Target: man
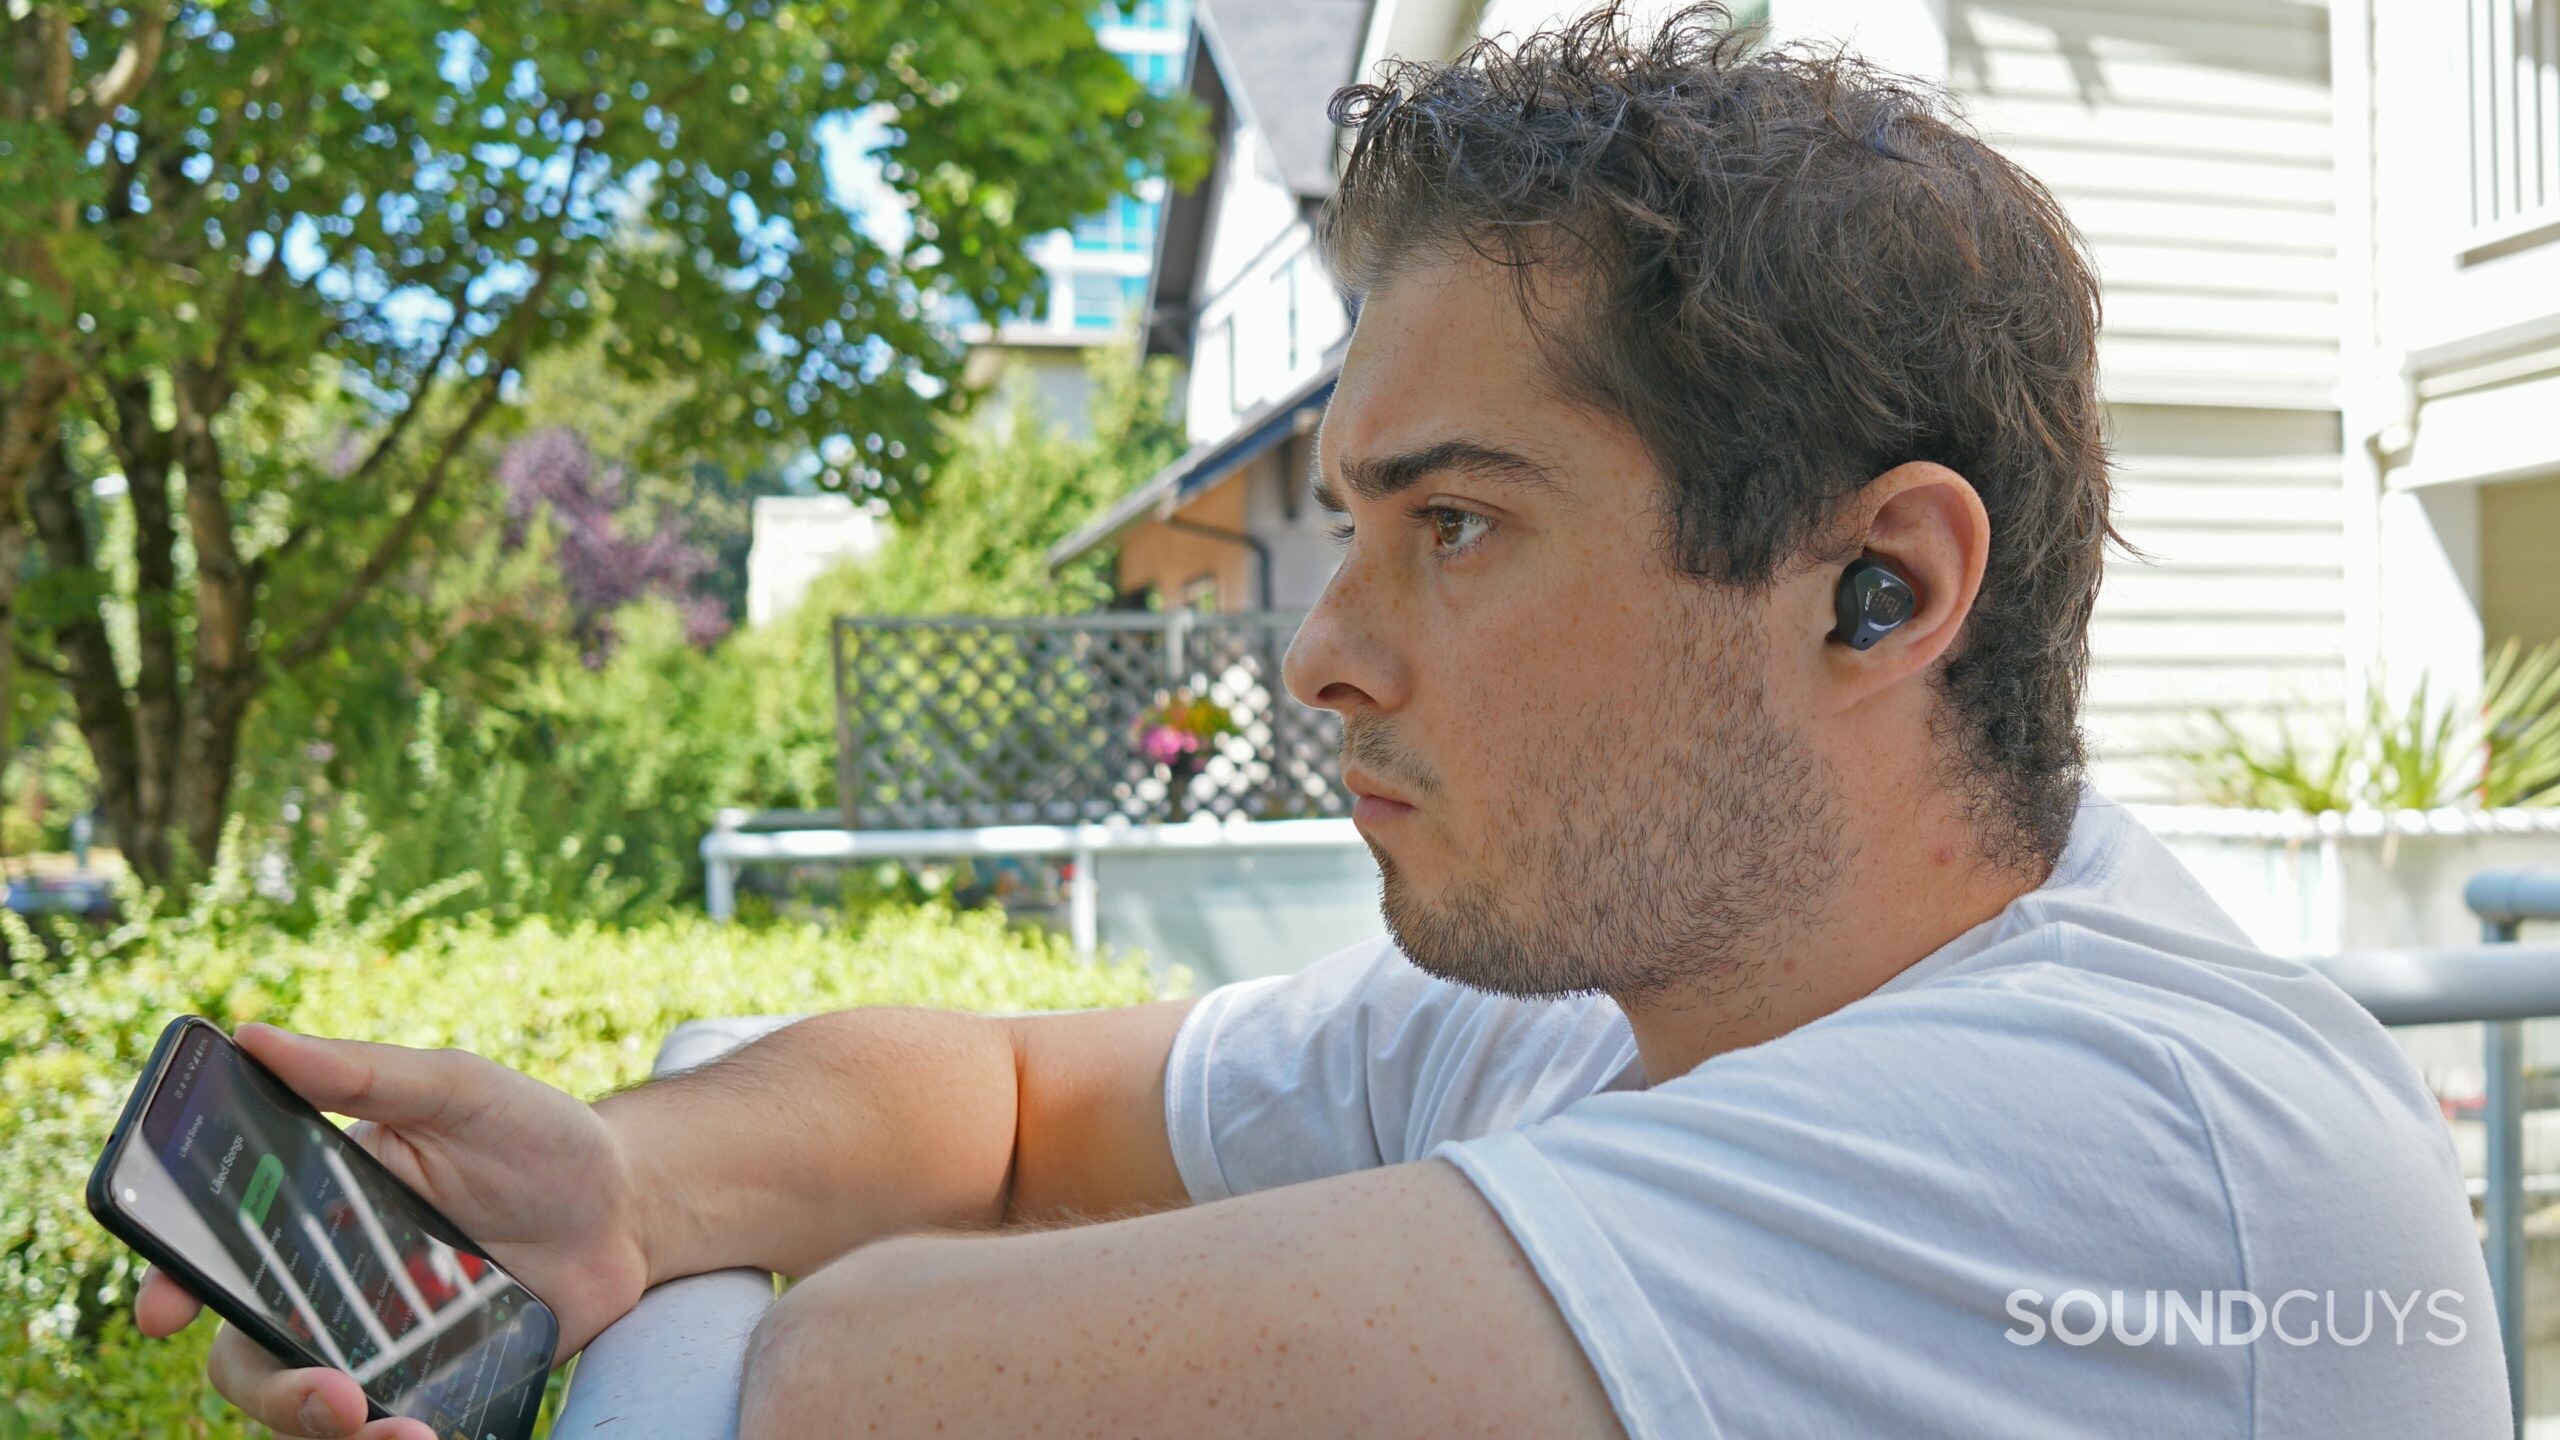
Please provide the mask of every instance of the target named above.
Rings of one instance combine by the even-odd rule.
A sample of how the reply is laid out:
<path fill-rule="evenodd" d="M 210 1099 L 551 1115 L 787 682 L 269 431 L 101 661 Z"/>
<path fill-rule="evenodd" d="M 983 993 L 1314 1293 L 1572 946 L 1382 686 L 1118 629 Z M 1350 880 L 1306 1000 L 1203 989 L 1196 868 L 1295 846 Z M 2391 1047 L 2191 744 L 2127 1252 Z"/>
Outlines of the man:
<path fill-rule="evenodd" d="M 663 1278 L 747 1264 L 801 1277 L 758 1333 L 741 1398 L 746 1435 L 2495 1435 L 2507 1425 L 2499 1341 L 2457 1166 L 2435 1105 L 2385 1033 L 2331 984 L 2253 948 L 2146 832 L 2084 784 L 2075 715 L 2108 516 L 2091 276 L 2047 193 L 1897 83 L 1842 59 L 1752 51 L 1698 12 L 1640 40 L 1608 13 L 1343 92 L 1334 113 L 1360 133 L 1326 228 L 1330 260 L 1363 307 L 1319 441 L 1319 502 L 1344 514 L 1342 562 L 1287 659 L 1292 693 L 1341 714 L 1356 823 L 1381 863 L 1390 937 L 1196 1000 L 1016 1021 L 884 1008 L 809 1019 L 696 1074 L 586 1104 L 477 1059 L 244 1029 L 241 1042 L 319 1105 L 365 1119 L 364 1140 L 559 1311 L 572 1352 Z M 344 1374 L 285 1370 L 228 1334 L 211 1361 L 218 1390 L 288 1434 L 357 1434 L 361 1397 Z M 177 1329 L 194 1303 L 156 1276 L 137 1302 L 146 1330 Z M 1883 573 L 1908 611 L 1841 603 Z"/>

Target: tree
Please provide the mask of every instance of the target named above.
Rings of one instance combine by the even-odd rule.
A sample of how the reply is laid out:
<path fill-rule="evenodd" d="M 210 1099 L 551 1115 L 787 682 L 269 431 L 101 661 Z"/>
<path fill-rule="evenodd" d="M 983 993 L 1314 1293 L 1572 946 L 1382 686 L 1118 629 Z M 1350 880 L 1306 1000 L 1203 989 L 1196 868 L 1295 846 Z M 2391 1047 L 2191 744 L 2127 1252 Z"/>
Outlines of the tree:
<path fill-rule="evenodd" d="M 1096 348 L 1085 360 L 1090 386 L 1088 432 L 1080 437 L 1045 419 L 1028 383 L 1015 386 L 1013 403 L 993 427 L 949 434 L 946 461 L 920 510 L 896 524 L 879 552 L 825 579 L 817 593 L 830 614 L 905 615 L 962 614 L 1005 616 L 1078 613 L 1103 607 L 1114 597 L 1113 553 L 1094 550 L 1053 575 L 1046 564 L 1047 550 L 1183 453 L 1186 430 L 1171 408 L 1177 370 L 1167 356 L 1141 361 L 1126 345 Z"/>
<path fill-rule="evenodd" d="M 110 818 L 136 868 L 156 879 L 211 856 L 224 819 L 243 722 L 274 675 L 322 657 L 416 539 L 531 357 L 587 338 L 610 303 L 606 356 L 625 378 L 688 380 L 635 464 L 794 451 L 840 435 L 853 442 L 831 481 L 910 509 L 930 476 L 945 415 L 966 407 L 957 347 L 934 319 L 940 296 L 1004 314 L 1036 283 L 1021 242 L 1091 210 L 1150 169 L 1187 183 L 1203 161 L 1189 102 L 1152 96 L 1097 43 L 1083 13 L 1045 1 L 592 0 L 581 4 L 400 0 L 324 6 L 280 0 L 114 5 L 18 0 L 0 31 L 0 613 L 16 599 L 27 659 L 69 688 Z M 891 244 L 830 195 L 823 136 L 858 113 L 883 117 L 882 176 L 906 208 L 911 238 Z M 87 485 L 120 469 L 132 509 L 132 645 L 118 654 Z M 41 561 L 25 595 L 14 586 L 21 500 Z M 361 444 L 321 442 L 352 422 Z"/>

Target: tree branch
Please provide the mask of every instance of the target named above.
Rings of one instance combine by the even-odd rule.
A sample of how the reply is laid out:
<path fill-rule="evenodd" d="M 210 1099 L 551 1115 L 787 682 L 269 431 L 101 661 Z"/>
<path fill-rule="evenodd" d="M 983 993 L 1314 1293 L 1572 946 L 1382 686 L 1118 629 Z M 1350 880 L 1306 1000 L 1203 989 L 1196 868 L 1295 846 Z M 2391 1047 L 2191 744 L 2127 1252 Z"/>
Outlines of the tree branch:
<path fill-rule="evenodd" d="M 148 831 L 164 824 L 177 768 L 183 689 L 178 656 L 175 530 L 169 500 L 169 473 L 174 457 L 171 435 L 152 422 L 153 388 L 147 375 L 130 375 L 103 383 L 108 409 L 99 419 L 126 474 L 128 502 L 135 522 L 132 543 L 135 572 L 134 610 L 137 670 L 132 692 L 137 746 L 139 823 Z"/>
<path fill-rule="evenodd" d="M 134 27 L 124 41 L 115 59 L 97 80 L 65 97 L 75 133 L 89 134 L 115 111 L 138 95 L 154 73 L 161 57 L 170 16 L 164 8 L 156 7 L 136 14 Z"/>
<path fill-rule="evenodd" d="M 102 799 L 120 835 L 136 835 L 138 780 L 133 719 L 101 612 L 94 603 L 55 623 L 56 644 L 64 657 L 76 717 L 97 766 Z M 79 478 L 70 466 L 67 450 L 58 436 L 46 448 L 27 488 L 27 512 L 52 572 L 95 572 L 87 529 L 79 511 Z"/>
<path fill-rule="evenodd" d="M 62 665 L 44 658 L 41 654 L 27 647 L 22 641 L 14 645 L 16 663 L 27 669 L 48 675 L 66 684 L 70 683 L 73 678 L 71 671 Z"/>
<path fill-rule="evenodd" d="M 385 576 L 425 520 L 459 455 L 498 404 L 505 377 L 519 361 L 539 314 L 541 300 L 557 277 L 566 248 L 556 244 L 546 249 L 534 279 L 508 319 L 503 342 L 489 352 L 489 367 L 479 396 L 450 432 L 399 516 L 363 562 L 318 614 L 276 653 L 279 666 L 296 668 L 324 650 L 331 635 Z M 572 209 L 596 128 L 581 106 L 581 131 L 571 155 L 555 220 L 565 220 Z M 419 410 L 441 359 L 421 376 L 419 391 L 394 425 L 395 433 Z M 460 308 L 439 345 L 440 356 L 462 327 L 465 317 Z M 377 458 L 370 455 L 357 473 L 361 475 Z M 388 451 L 377 444 L 376 457 Z"/>
<path fill-rule="evenodd" d="M 459 454 L 498 404 L 505 377 L 514 367 L 528 339 L 539 302 L 556 275 L 561 255 L 556 249 L 545 256 L 543 267 L 510 319 L 508 342 L 493 355 L 479 395 L 460 421 L 447 434 L 433 462 L 399 516 L 365 560 L 314 618 L 276 653 L 279 666 L 290 669 L 310 660 L 324 649 L 332 633 L 385 576 L 419 528 L 442 489 Z"/>
<path fill-rule="evenodd" d="M 452 352 L 459 337 L 475 312 L 458 297 L 453 300 L 454 316 L 444 330 L 433 354 L 423 366 L 408 394 L 407 404 L 393 419 L 364 458 L 345 478 L 345 483 L 357 484 L 370 477 L 384 462 L 424 409 L 427 393 Z"/>

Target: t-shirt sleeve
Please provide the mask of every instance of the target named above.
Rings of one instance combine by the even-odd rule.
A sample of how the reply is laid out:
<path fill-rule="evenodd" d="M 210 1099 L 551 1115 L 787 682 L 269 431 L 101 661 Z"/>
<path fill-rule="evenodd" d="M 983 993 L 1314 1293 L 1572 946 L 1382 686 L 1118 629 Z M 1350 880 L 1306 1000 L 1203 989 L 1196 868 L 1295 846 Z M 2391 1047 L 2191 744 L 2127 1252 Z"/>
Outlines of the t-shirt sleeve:
<path fill-rule="evenodd" d="M 2198 1401 L 2242 1395 L 2238 1348 L 2025 1346 L 2006 1339 L 2015 1291 L 2053 1297 L 2077 1286 L 2223 1288 L 2240 1284 L 2231 1220 L 2207 1143 L 2164 1048 L 2135 1031 L 2011 998 L 1994 1003 L 1944 985 L 1850 1007 L 1772 1044 L 1729 1053 L 1651 1089 L 1593 1095 L 1535 1124 L 1433 1148 L 1474 1182 L 1518 1242 L 1584 1347 L 1632 1438 L 1879 1434 L 2047 1435 L 2083 1432 L 2096 1414 L 2139 1416 L 2143 1434 L 2237 1434 L 2228 1415 Z"/>
<path fill-rule="evenodd" d="M 1599 999 L 1522 1000 L 1471 990 L 1423 973 L 1384 935 L 1328 955 L 1296 974 L 1231 983 L 1211 992 L 1186 1017 L 1172 1044 L 1166 1071 L 1166 1121 L 1175 1161 L 1195 1204 L 1414 1159 L 1444 1138 L 1482 1134 L 1542 1117 L 1627 1076 L 1635 1062 L 1632 1039 L 1616 1009 Z"/>
<path fill-rule="evenodd" d="M 1172 1044 L 1166 1071 L 1166 1120 L 1177 1165 L 1193 1202 L 1200 1203 L 1382 1164 L 1377 1110 L 1401 1107 L 1401 1086 L 1373 1084 L 1374 1048 L 1427 1017 L 1426 979 L 1403 962 L 1387 936 L 1338 950 L 1294 974 L 1235 982 L 1210 991 L 1185 1019 Z"/>

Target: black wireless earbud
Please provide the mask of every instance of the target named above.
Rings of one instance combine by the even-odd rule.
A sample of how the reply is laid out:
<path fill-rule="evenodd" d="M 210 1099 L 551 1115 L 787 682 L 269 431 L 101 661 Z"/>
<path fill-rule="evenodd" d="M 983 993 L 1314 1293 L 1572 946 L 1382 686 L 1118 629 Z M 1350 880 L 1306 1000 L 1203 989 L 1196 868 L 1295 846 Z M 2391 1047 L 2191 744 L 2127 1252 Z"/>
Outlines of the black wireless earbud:
<path fill-rule="evenodd" d="M 1862 652 L 1909 619 L 1916 609 L 1916 595 L 1908 582 L 1882 563 L 1862 557 L 1844 568 L 1835 597 L 1836 625 L 1832 635 Z"/>

